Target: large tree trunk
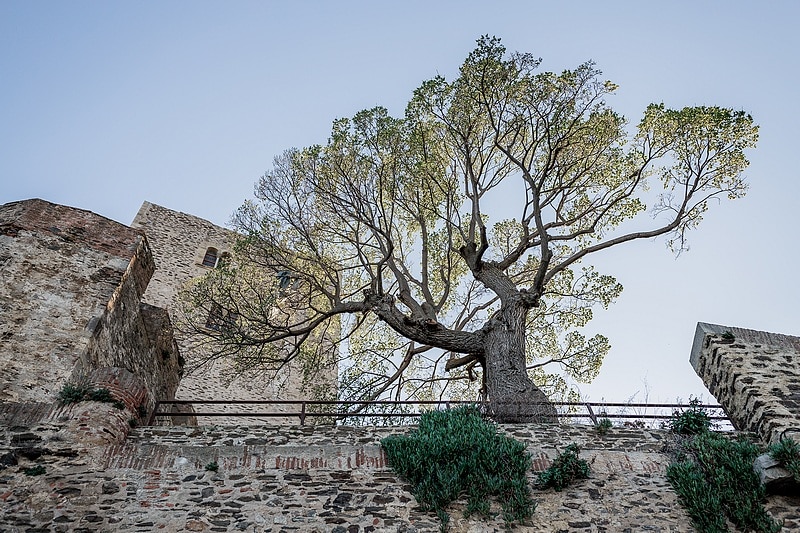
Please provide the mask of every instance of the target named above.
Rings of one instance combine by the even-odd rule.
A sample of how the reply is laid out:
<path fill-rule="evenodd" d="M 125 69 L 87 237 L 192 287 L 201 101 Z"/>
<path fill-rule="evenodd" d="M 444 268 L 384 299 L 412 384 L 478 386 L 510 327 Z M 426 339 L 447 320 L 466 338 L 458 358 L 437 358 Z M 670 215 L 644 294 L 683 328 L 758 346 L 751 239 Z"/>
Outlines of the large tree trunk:
<path fill-rule="evenodd" d="M 557 411 L 547 397 L 529 378 L 526 368 L 525 341 L 525 325 L 526 309 L 521 305 L 504 306 L 499 316 L 493 320 L 493 325 L 487 335 L 484 352 L 486 389 L 494 419 L 498 422 L 557 422 Z"/>

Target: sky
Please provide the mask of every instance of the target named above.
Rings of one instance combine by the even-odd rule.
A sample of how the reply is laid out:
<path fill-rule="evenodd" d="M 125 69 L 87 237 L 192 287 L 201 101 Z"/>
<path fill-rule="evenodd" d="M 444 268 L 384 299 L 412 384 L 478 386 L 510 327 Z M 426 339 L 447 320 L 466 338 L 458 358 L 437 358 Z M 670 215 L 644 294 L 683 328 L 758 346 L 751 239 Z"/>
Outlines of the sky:
<path fill-rule="evenodd" d="M 153 1 L 131 2 L 3 0 L 0 4 L 0 204 L 34 197 L 86 209 L 129 225 L 144 200 L 223 224 L 252 192 L 254 183 L 284 149 L 326 142 L 332 121 L 380 104 L 399 116 L 417 85 L 439 73 L 451 80 L 480 35 L 497 35 L 508 49 L 540 55 L 543 69 L 558 71 L 592 60 L 620 88 L 609 103 L 635 125 L 650 102 L 664 102 L 667 106 L 716 105 L 746 110 L 760 126 L 760 139 L 746 174 L 750 189 L 745 199 L 713 205 L 700 228 L 690 235 L 690 250 L 676 258 L 660 239 L 619 247 L 592 261 L 602 272 L 616 276 L 626 289 L 609 311 L 598 310 L 589 331 L 608 335 L 613 346 L 596 381 L 580 388 L 587 400 L 669 402 L 697 397 L 712 400 L 688 362 L 697 321 L 790 334 L 800 334 L 796 308 L 800 299 L 796 230 L 800 225 L 800 182 L 797 171 L 800 69 L 800 32 L 796 32 L 800 3 L 791 0 L 766 2 L 682 0 L 666 2 L 616 1 L 347 1 Z"/>

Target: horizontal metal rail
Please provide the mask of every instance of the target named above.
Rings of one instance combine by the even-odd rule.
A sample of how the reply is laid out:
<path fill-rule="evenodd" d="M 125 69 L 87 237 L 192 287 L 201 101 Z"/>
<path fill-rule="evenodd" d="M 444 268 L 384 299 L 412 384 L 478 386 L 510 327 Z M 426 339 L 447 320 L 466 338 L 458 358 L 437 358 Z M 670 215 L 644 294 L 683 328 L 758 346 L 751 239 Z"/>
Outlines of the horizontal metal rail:
<path fill-rule="evenodd" d="M 298 418 L 300 425 L 305 425 L 306 419 L 310 417 L 343 419 L 352 417 L 369 418 L 410 418 L 422 416 L 421 412 L 382 413 L 378 412 L 351 412 L 346 408 L 356 406 L 363 408 L 373 406 L 434 406 L 439 409 L 462 405 L 475 405 L 489 412 L 492 405 L 526 405 L 530 406 L 547 405 L 540 403 L 505 402 L 478 403 L 467 401 L 375 401 L 369 402 L 351 401 L 277 400 L 164 400 L 156 402 L 147 424 L 152 426 L 158 417 L 191 416 L 199 417 Z M 588 418 L 596 425 L 599 418 L 637 420 L 666 420 L 672 417 L 674 413 L 664 414 L 630 413 L 608 413 L 608 409 L 628 409 L 641 410 L 664 409 L 678 410 L 692 407 L 714 411 L 723 410 L 720 405 L 704 404 L 628 403 L 566 402 L 554 402 L 550 405 L 571 410 L 578 408 L 585 412 L 567 412 L 558 414 L 558 418 Z M 164 411 L 160 408 L 169 405 L 207 406 L 222 405 L 299 406 L 299 411 L 279 412 L 274 411 L 240 412 L 198 411 L 180 412 Z M 336 406 L 345 410 L 331 410 L 317 411 L 308 409 L 315 406 Z M 709 415 L 710 420 L 727 421 L 729 417 L 722 415 Z"/>

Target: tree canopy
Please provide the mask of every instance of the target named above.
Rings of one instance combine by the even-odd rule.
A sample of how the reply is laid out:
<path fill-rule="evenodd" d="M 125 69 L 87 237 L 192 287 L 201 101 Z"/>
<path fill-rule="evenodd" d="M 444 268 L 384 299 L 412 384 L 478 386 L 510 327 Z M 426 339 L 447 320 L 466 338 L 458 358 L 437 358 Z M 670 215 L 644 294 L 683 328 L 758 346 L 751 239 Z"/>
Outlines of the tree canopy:
<path fill-rule="evenodd" d="M 540 71 L 540 60 L 527 53 L 508 53 L 496 37 L 481 37 L 452 82 L 438 75 L 415 90 L 402 118 L 379 106 L 335 121 L 327 143 L 284 152 L 256 185 L 255 197 L 234 214 L 234 226 L 242 235 L 233 263 L 193 285 L 186 294 L 199 338 L 211 340 L 209 356 L 235 356 L 240 363 L 277 369 L 293 360 L 321 364 L 320 338 L 328 337 L 342 357 L 340 394 L 355 399 L 426 397 L 444 394 L 474 398 L 478 390 L 489 399 L 499 420 L 554 415 L 546 396 L 568 397 L 572 383 L 594 379 L 610 344 L 601 334 L 588 339 L 582 332 L 596 305 L 606 306 L 620 294 L 621 286 L 612 276 L 600 274 L 587 263 L 593 254 L 632 241 L 662 236 L 676 253 L 686 249 L 687 232 L 697 226 L 715 199 L 740 199 L 747 189 L 742 173 L 748 164 L 745 151 L 757 143 L 757 127 L 746 112 L 716 107 L 691 107 L 675 110 L 660 104 L 650 104 L 634 128 L 605 101 L 617 88 L 590 62 L 560 73 Z M 201 325 L 212 304 L 232 312 L 229 327 L 210 330 Z M 518 402 L 544 405 L 521 407 Z"/>

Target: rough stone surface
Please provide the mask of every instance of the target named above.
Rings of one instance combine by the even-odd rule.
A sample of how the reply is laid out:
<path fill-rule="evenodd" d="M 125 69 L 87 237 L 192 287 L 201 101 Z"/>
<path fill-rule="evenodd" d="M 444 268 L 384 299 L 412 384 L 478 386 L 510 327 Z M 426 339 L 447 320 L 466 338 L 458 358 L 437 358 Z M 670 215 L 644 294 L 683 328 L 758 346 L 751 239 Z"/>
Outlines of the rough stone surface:
<path fill-rule="evenodd" d="M 17 446 L 37 447 L 46 451 L 33 460 L 18 452 L 19 464 L 0 471 L 0 531 L 21 532 L 41 528 L 45 531 L 199 531 L 302 532 L 439 531 L 436 516 L 419 508 L 405 483 L 391 472 L 379 444 L 380 438 L 409 428 L 364 428 L 276 426 L 180 427 L 146 427 L 133 429 L 125 442 L 105 447 L 101 454 L 81 455 L 52 437 L 59 435 L 57 421 L 6 429 L 0 454 Z M 530 481 L 570 442 L 578 443 L 592 470 L 590 478 L 559 492 L 534 490 L 537 509 L 532 518 L 514 530 L 538 532 L 692 532 L 689 520 L 663 474 L 669 459 L 660 451 L 670 436 L 664 431 L 616 428 L 603 437 L 587 426 L 506 426 L 501 427 L 505 433 L 525 442 L 535 461 Z M 451 532 L 505 531 L 502 520 L 465 519 L 461 514 L 464 501 L 451 507 Z M 800 499 L 774 496 L 768 506 L 775 516 L 785 519 L 786 532 L 800 527 Z M 46 473 L 29 477 L 21 471 L 35 464 L 44 465 Z M 211 462 L 218 466 L 217 472 L 205 469 Z"/>
<path fill-rule="evenodd" d="M 231 252 L 236 239 L 235 233 L 203 219 L 145 202 L 133 221 L 132 227 L 145 231 L 152 248 L 156 269 L 144 296 L 144 302 L 168 309 L 174 322 L 180 322 L 178 299 L 179 292 L 188 282 L 209 272 L 210 268 L 201 264 L 208 248 L 214 248 L 220 257 Z M 335 363 L 327 370 L 315 375 L 313 384 L 306 383 L 302 369 L 296 364 L 287 365 L 278 375 L 253 369 L 244 373 L 234 370 L 232 362 L 218 361 L 197 365 L 206 358 L 180 332 L 177 336 L 180 351 L 187 361 L 187 369 L 176 394 L 176 400 L 297 400 L 309 398 L 311 386 L 335 392 L 337 369 Z M 254 405 L 241 404 L 237 405 L 196 405 L 197 412 L 256 412 L 260 408 Z M 199 416 L 197 421 L 201 424 L 261 423 L 259 419 Z M 295 412 L 297 405 L 270 406 L 273 412 Z M 273 423 L 297 423 L 295 418 L 275 418 Z"/>
<path fill-rule="evenodd" d="M 754 432 L 766 443 L 776 443 L 782 438 L 792 438 L 800 442 L 800 337 L 700 323 L 697 327 L 691 358 L 692 365 L 707 387 L 723 407 L 731 421 L 737 429 Z"/>
<path fill-rule="evenodd" d="M 796 483 L 791 472 L 783 468 L 782 464 L 774 459 L 768 454 L 761 454 L 754 462 L 754 469 L 758 475 L 761 482 L 769 493 L 792 492 L 798 492 Z"/>
<path fill-rule="evenodd" d="M 121 367 L 141 377 L 149 393 L 149 403 L 173 396 L 178 379 L 177 348 L 171 337 L 171 328 L 164 326 L 165 316 L 152 308 L 142 313 L 140 301 L 154 268 L 147 240 L 140 232 L 90 212 L 35 199 L 0 205 L 0 402 L 52 402 L 67 381 L 78 382 L 100 367 Z"/>

